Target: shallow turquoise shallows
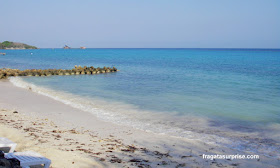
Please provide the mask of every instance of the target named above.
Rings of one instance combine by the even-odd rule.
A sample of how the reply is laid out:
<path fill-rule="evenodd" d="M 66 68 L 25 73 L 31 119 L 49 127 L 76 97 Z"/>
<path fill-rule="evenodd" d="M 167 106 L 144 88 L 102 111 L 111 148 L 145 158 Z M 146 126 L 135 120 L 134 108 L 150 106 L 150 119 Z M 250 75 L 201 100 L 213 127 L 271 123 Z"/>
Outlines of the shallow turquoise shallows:
<path fill-rule="evenodd" d="M 40 49 L 36 50 L 0 50 L 0 52 L 5 52 L 7 56 L 0 56 L 0 67 L 27 69 L 72 68 L 76 65 L 100 67 L 109 66 L 116 66 L 120 71 L 116 73 L 92 75 L 40 77 L 27 77 L 10 79 L 17 86 L 33 85 L 34 90 L 77 108 L 90 112 L 101 119 L 123 125 L 158 133 L 163 133 L 186 138 L 199 138 L 210 142 L 214 141 L 237 149 L 266 153 L 269 157 L 271 153 L 279 151 L 279 136 L 272 136 L 280 132 L 280 50 L 274 49 L 173 49 L 73 49 L 66 50 L 61 49 Z M 222 137 L 218 141 L 216 136 Z"/>

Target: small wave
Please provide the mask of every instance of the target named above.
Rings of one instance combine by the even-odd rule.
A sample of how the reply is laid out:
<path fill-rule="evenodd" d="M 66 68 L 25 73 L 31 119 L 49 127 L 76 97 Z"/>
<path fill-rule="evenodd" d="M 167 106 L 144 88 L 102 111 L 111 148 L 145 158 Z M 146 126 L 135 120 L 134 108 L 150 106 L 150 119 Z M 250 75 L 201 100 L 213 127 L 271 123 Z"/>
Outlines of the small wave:
<path fill-rule="evenodd" d="M 10 78 L 10 82 L 14 85 L 21 88 L 28 89 L 32 89 L 32 91 L 42 95 L 46 96 L 70 106 L 86 112 L 89 112 L 99 118 L 103 120 L 112 122 L 116 124 L 130 126 L 134 128 L 156 133 L 160 133 L 169 134 L 176 133 L 177 137 L 180 133 L 184 132 L 189 138 L 193 139 L 191 131 L 187 131 L 179 128 L 175 126 L 179 122 L 175 123 L 172 121 L 166 122 L 168 121 L 163 122 L 168 118 L 172 118 L 172 116 L 167 114 L 162 115 L 155 112 L 139 110 L 137 107 L 130 105 L 118 102 L 108 102 L 100 99 L 86 98 L 75 95 L 68 93 L 63 92 L 44 87 L 38 86 L 34 84 L 26 82 L 20 77 L 14 77 Z M 173 124 L 174 128 L 170 127 Z"/>
<path fill-rule="evenodd" d="M 123 125 L 150 132 L 170 135 L 176 137 L 192 139 L 199 139 L 203 138 L 203 142 L 204 141 L 212 142 L 216 137 L 205 135 L 201 133 L 197 133 L 193 130 L 186 129 L 186 123 L 188 123 L 188 128 L 200 126 L 200 128 L 207 128 L 207 120 L 200 118 L 196 118 L 192 116 L 181 117 L 177 117 L 171 114 L 140 110 L 135 106 L 119 102 L 108 102 L 100 99 L 86 98 L 75 95 L 68 93 L 63 92 L 44 87 L 38 86 L 34 84 L 26 82 L 20 77 L 14 77 L 10 78 L 10 82 L 14 85 L 21 88 L 27 89 L 31 88 L 33 92 L 46 96 L 70 106 L 83 111 L 88 112 L 94 115 L 100 119 L 106 121 L 112 122 L 119 125 Z"/>
<path fill-rule="evenodd" d="M 253 138 L 249 139 L 243 139 L 241 133 L 240 135 L 236 132 L 229 132 L 229 130 L 220 130 L 223 128 L 217 127 L 209 127 L 209 122 L 206 118 L 191 116 L 177 117 L 171 114 L 140 110 L 137 107 L 120 102 L 110 102 L 103 100 L 86 97 L 82 97 L 68 93 L 63 92 L 44 87 L 38 86 L 34 84 L 26 82 L 20 77 L 13 77 L 9 79 L 12 84 L 18 87 L 26 89 L 32 89 L 33 92 L 49 97 L 72 107 L 92 114 L 102 120 L 120 125 L 128 126 L 131 127 L 149 132 L 161 134 L 166 134 L 173 137 L 200 140 L 206 143 L 228 146 L 228 147 L 242 151 L 248 151 L 263 154 L 270 157 L 272 155 L 278 157 L 280 156 L 279 152 L 280 148 L 275 145 L 275 143 L 262 143 L 263 139 Z"/>

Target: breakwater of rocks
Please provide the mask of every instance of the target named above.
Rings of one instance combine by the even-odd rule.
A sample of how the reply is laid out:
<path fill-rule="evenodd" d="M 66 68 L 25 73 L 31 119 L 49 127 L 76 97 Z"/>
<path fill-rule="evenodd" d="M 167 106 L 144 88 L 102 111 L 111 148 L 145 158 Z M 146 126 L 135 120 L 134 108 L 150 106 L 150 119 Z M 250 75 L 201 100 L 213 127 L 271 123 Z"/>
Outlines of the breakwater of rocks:
<path fill-rule="evenodd" d="M 103 73 L 107 73 L 116 72 L 118 71 L 117 68 L 113 67 L 94 68 L 93 66 L 89 67 L 85 66 L 83 67 L 79 66 L 75 66 L 75 68 L 67 70 L 61 69 L 47 69 L 41 70 L 43 69 L 29 69 L 25 70 L 13 69 L 5 69 L 7 68 L 0 69 L 0 79 L 5 79 L 11 76 L 43 76 L 62 75 L 89 75 Z"/>

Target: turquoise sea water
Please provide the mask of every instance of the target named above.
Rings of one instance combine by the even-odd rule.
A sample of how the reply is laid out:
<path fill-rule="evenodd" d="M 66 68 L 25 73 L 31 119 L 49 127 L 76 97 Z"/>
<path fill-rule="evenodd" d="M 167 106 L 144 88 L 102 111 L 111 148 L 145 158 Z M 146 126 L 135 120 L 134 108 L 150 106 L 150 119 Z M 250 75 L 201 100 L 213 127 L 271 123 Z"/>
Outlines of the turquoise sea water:
<path fill-rule="evenodd" d="M 186 138 L 205 139 L 209 142 L 216 142 L 239 149 L 265 153 L 269 155 L 279 154 L 280 113 L 280 50 L 256 49 L 88 49 L 84 50 L 76 49 L 65 50 L 61 49 L 40 49 L 38 50 L 4 50 L 8 55 L 0 57 L 0 67 L 5 67 L 23 69 L 39 68 L 43 69 L 54 68 L 72 68 L 76 65 L 100 67 L 107 66 L 116 66 L 121 72 L 106 74 L 69 76 L 33 77 L 18 78 L 10 80 L 18 86 L 25 87 L 30 84 L 36 91 L 54 98 L 65 103 L 89 112 L 101 119 L 158 133 L 163 133 Z M 217 141 L 217 137 L 222 137 L 221 140 Z"/>

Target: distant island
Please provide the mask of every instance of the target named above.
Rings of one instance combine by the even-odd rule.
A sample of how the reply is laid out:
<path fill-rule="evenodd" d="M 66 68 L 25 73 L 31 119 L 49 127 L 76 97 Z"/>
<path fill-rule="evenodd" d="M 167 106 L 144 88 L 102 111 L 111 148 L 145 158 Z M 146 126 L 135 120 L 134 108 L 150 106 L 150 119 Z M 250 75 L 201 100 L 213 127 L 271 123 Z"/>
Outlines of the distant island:
<path fill-rule="evenodd" d="M 1 43 L 0 41 L 0 49 L 38 49 L 37 47 L 29 45 L 23 43 L 13 42 L 8 41 L 5 41 Z"/>
<path fill-rule="evenodd" d="M 67 45 L 66 45 L 62 48 L 65 49 L 73 49 Z M 81 49 L 85 49 L 87 48 L 83 46 L 81 47 L 79 48 Z"/>
<path fill-rule="evenodd" d="M 67 49 L 72 49 L 67 45 L 66 45 L 62 48 Z"/>

